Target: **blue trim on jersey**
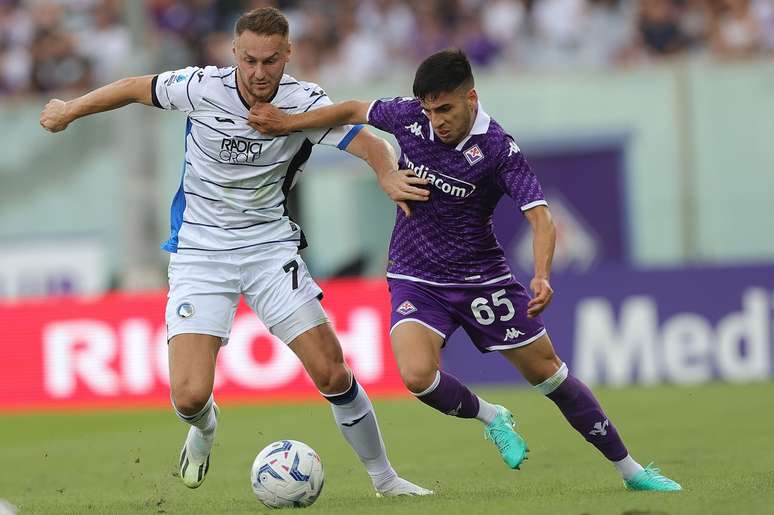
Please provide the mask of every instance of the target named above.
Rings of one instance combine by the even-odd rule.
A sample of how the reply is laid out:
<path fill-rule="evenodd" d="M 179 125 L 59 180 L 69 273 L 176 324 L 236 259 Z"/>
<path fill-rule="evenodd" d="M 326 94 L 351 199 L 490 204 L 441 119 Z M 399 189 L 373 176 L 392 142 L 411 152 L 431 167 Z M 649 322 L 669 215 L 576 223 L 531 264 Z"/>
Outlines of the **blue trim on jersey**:
<path fill-rule="evenodd" d="M 177 253 L 178 247 L 178 234 L 183 222 L 183 214 L 186 207 L 186 201 L 184 187 L 184 181 L 186 166 L 186 162 L 184 158 L 180 185 L 173 199 L 170 212 L 171 232 L 171 237 L 160 247 L 164 250 L 171 253 Z M 186 124 L 185 139 L 185 151 L 187 154 L 187 138 L 191 131 L 192 125 L 191 119 L 189 117 Z"/>
<path fill-rule="evenodd" d="M 340 142 L 337 146 L 340 150 L 346 150 L 346 149 L 350 143 L 359 132 L 364 128 L 364 124 L 358 124 L 353 127 Z"/>

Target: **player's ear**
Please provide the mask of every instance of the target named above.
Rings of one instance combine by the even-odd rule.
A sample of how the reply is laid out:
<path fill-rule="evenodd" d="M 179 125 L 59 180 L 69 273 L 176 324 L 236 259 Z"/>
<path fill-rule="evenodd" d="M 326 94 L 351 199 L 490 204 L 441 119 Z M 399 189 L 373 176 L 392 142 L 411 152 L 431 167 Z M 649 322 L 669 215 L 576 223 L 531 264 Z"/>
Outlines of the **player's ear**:
<path fill-rule="evenodd" d="M 467 100 L 471 108 L 475 108 L 477 106 L 478 102 L 478 96 L 476 91 L 474 87 L 468 91 L 467 96 Z"/>
<path fill-rule="evenodd" d="M 236 39 L 233 39 L 232 42 L 232 53 L 236 60 Z"/>

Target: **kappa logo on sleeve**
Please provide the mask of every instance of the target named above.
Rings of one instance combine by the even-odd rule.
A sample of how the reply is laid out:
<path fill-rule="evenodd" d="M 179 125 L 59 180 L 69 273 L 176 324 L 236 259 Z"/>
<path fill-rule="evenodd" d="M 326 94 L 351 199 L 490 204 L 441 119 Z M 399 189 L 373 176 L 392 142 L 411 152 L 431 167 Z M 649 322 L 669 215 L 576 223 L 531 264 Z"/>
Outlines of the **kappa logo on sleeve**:
<path fill-rule="evenodd" d="M 478 145 L 474 145 L 464 152 L 464 156 L 471 166 L 475 164 L 484 159 L 484 155 Z"/>
<path fill-rule="evenodd" d="M 404 315 L 404 316 L 418 311 L 418 310 L 411 302 L 407 300 L 402 303 L 396 310 L 399 314 Z"/>

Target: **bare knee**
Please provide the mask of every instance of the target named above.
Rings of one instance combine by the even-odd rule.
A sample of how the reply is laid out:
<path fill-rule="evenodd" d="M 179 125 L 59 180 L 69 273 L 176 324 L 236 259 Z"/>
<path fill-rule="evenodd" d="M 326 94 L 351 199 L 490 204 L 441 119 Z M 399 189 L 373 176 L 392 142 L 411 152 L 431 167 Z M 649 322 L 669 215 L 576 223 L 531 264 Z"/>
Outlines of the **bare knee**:
<path fill-rule="evenodd" d="M 173 404 L 178 412 L 188 416 L 197 414 L 203 409 L 212 393 L 216 358 L 221 344 L 221 339 L 212 335 L 194 334 L 185 333 L 174 336 L 169 343 L 170 386 Z"/>
<path fill-rule="evenodd" d="M 173 403 L 177 411 L 184 415 L 189 416 L 197 414 L 204 408 L 212 393 L 210 389 L 202 386 L 198 386 L 186 381 L 182 381 L 172 385 L 172 393 Z"/>
<path fill-rule="evenodd" d="M 525 364 L 523 372 L 524 376 L 533 386 L 541 383 L 552 377 L 558 371 L 562 364 L 562 362 L 556 354 L 552 353 L 550 355 L 542 356 L 538 359 L 535 359 Z"/>
<path fill-rule="evenodd" d="M 562 364 L 561 360 L 556 354 L 550 339 L 547 335 L 543 335 L 531 344 L 521 347 L 501 351 L 502 355 L 517 368 L 528 382 L 533 385 L 539 384 L 552 377 L 560 368 Z"/>
<path fill-rule="evenodd" d="M 408 367 L 400 370 L 401 377 L 404 384 L 409 391 L 415 394 L 421 393 L 429 388 L 434 381 L 438 370 L 434 367 Z"/>
<path fill-rule="evenodd" d="M 324 394 L 336 394 L 344 392 L 349 387 L 352 375 L 347 366 L 342 362 L 336 363 L 334 362 L 320 371 L 318 371 L 313 379 L 318 390 Z"/>

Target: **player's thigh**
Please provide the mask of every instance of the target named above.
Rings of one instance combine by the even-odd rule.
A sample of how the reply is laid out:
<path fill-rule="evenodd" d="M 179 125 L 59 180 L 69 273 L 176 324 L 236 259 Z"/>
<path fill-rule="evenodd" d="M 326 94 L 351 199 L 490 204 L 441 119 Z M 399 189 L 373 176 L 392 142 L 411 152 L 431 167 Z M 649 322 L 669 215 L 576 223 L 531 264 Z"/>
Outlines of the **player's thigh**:
<path fill-rule="evenodd" d="M 285 343 L 297 355 L 317 387 L 324 393 L 339 393 L 349 387 L 350 373 L 344 362 L 342 349 L 327 316 L 318 299 L 314 298 L 303 305 L 286 318 L 269 328 L 270 332 Z"/>
<path fill-rule="evenodd" d="M 238 268 L 228 256 L 171 255 L 169 270 L 169 290 L 165 316 L 169 346 L 170 384 L 174 401 L 179 409 L 198 405 L 202 400 L 206 401 L 212 391 L 216 358 L 219 347 L 227 341 L 236 311 L 240 288 Z"/>
<path fill-rule="evenodd" d="M 325 394 L 337 394 L 346 391 L 350 384 L 351 378 L 351 373 L 345 363 L 341 347 L 330 323 L 326 321 L 308 329 L 289 341 L 289 348 L 296 354 L 315 384 L 319 391 Z"/>
<path fill-rule="evenodd" d="M 222 338 L 215 336 L 203 334 L 184 333 L 174 336 L 169 342 L 168 350 L 170 375 L 170 385 L 173 398 L 177 406 L 202 404 L 206 401 L 213 389 L 216 360 L 218 352 L 222 344 Z"/>
<path fill-rule="evenodd" d="M 562 362 L 555 352 L 551 341 L 548 334 L 544 334 L 531 343 L 527 345 L 501 351 L 501 354 L 516 367 L 530 384 L 535 385 L 540 383 L 551 377 L 561 366 Z"/>
<path fill-rule="evenodd" d="M 343 354 L 338 340 L 319 302 L 323 292 L 311 276 L 305 263 L 298 253 L 298 247 L 290 242 L 277 245 L 245 260 L 242 265 L 243 293 L 247 302 L 270 331 L 286 343 L 297 355 L 320 391 L 326 394 L 339 393 L 348 387 L 351 375 L 343 360 Z"/>
<path fill-rule="evenodd" d="M 411 392 L 418 393 L 424 391 L 433 383 L 436 373 L 440 367 L 440 355 L 444 340 L 438 333 L 417 322 L 410 321 L 397 325 L 391 332 L 391 340 L 393 352 L 402 379 L 405 385 Z"/>
<path fill-rule="evenodd" d="M 430 285 L 397 279 L 388 279 L 391 301 L 391 327 L 390 332 L 393 352 L 405 385 L 412 391 L 421 391 L 428 381 L 432 382 L 440 362 L 440 352 L 448 336 L 459 326 L 446 308 L 447 303 L 442 289 Z"/>
<path fill-rule="evenodd" d="M 322 291 L 311 276 L 306 265 L 298 253 L 298 246 L 291 242 L 275 245 L 260 252 L 243 256 L 240 263 L 242 291 L 246 301 L 266 326 L 270 328 L 288 317 L 309 301 L 322 297 Z"/>

